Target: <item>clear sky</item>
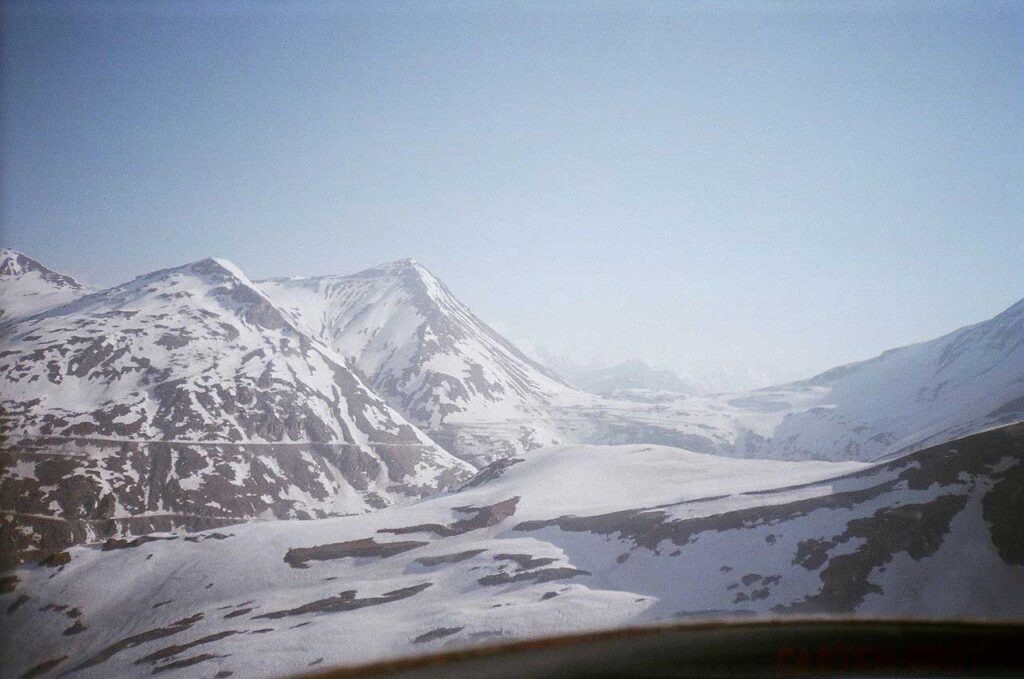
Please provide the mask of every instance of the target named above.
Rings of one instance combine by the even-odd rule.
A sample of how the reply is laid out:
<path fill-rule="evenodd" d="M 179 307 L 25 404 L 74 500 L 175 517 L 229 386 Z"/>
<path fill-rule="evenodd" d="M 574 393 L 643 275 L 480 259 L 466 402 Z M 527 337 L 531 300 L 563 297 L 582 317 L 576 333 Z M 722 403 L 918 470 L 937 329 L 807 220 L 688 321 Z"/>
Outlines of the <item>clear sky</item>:
<path fill-rule="evenodd" d="M 59 4 L 4 2 L 0 30 L 0 221 L 2 242 L 95 285 L 115 284 L 150 270 L 215 255 L 233 260 L 252 277 L 346 273 L 397 258 L 416 257 L 482 317 L 516 341 L 584 361 L 634 358 L 689 372 L 722 365 L 779 379 L 801 376 L 988 318 L 1024 295 L 1024 11 L 1020 3 L 665 3 L 484 3 L 175 3 Z"/>

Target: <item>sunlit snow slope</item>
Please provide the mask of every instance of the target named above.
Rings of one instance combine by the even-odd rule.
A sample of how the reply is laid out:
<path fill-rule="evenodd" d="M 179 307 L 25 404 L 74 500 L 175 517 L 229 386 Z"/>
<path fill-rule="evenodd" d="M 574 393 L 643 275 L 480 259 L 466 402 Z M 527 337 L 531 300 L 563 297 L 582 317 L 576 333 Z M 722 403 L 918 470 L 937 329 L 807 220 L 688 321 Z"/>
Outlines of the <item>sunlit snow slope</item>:
<path fill-rule="evenodd" d="M 414 260 L 401 260 L 346 276 L 267 280 L 257 284 L 277 304 L 295 314 L 312 334 L 350 360 L 382 397 L 451 452 L 478 465 L 527 449 L 561 441 L 549 422 L 549 401 L 556 394 L 576 391 L 493 331 L 452 295 L 444 284 Z"/>
<path fill-rule="evenodd" d="M 529 359 L 472 314 L 433 275 L 409 259 L 346 276 L 266 281 L 255 286 L 230 263 L 213 259 L 144 276 L 123 286 L 90 294 L 73 280 L 9 250 L 2 270 L 0 296 L 20 311 L 0 323 L 0 425 L 6 438 L 0 449 L 0 510 L 18 518 L 0 525 L 0 562 L 96 537 L 178 527 L 204 528 L 255 517 L 298 517 L 367 511 L 450 487 L 481 466 L 549 444 L 657 444 L 734 457 L 793 459 L 870 460 L 1024 419 L 1024 301 L 994 318 L 929 342 L 890 351 L 873 360 L 838 368 L 804 382 L 734 395 L 697 395 L 630 389 L 603 397 L 572 388 Z"/>
<path fill-rule="evenodd" d="M 1007 423 L 1024 421 L 1024 299 L 990 320 L 960 329 L 934 340 L 890 350 L 873 359 L 832 369 L 806 381 L 726 398 L 727 404 L 757 412 L 774 410 L 783 415 L 764 441 L 754 437 L 742 439 L 740 445 L 749 454 L 763 458 L 868 460 L 903 450 L 915 449 Z"/>
<path fill-rule="evenodd" d="M 803 459 L 867 460 L 1024 419 L 1024 300 L 992 319 L 927 342 L 889 351 L 875 359 L 837 368 L 807 381 L 739 394 L 702 395 L 619 389 L 612 395 L 600 396 L 568 387 L 483 324 L 430 273 L 411 260 L 402 260 L 349 276 L 270 280 L 259 284 L 270 297 L 299 317 L 309 330 L 350 360 L 377 391 L 392 405 L 450 451 L 478 466 L 543 445 L 574 443 L 655 443 L 733 456 Z"/>
<path fill-rule="evenodd" d="M 3 581 L 0 622 L 1 677 L 13 677 L 43 666 L 42 676 L 105 677 L 211 677 L 222 671 L 249 677 L 280 677 L 312 667 L 348 664 L 498 640 L 667 620 L 729 616 L 807 614 L 1024 618 L 1024 549 L 1020 529 L 1020 499 L 1024 491 L 1024 427 L 1016 426 L 963 439 L 880 464 L 735 460 L 658 446 L 572 446 L 542 450 L 494 463 L 458 492 L 366 515 L 302 522 L 253 523 L 187 537 L 168 535 L 75 548 L 49 565 L 20 569 Z"/>

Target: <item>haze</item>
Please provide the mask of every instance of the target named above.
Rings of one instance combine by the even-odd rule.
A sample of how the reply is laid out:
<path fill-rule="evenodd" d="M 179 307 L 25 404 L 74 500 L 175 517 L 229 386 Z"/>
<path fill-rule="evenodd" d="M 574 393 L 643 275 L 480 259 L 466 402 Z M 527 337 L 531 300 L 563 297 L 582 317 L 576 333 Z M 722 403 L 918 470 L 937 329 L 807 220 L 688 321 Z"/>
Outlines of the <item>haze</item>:
<path fill-rule="evenodd" d="M 212 255 L 230 258 L 253 278 L 352 272 L 384 261 L 415 256 L 476 312 L 523 347 L 592 362 L 638 358 L 689 373 L 722 366 L 758 381 L 796 378 L 991 317 L 1024 295 L 1024 16 L 1018 3 L 940 3 L 925 5 L 754 3 L 635 5 L 630 3 L 494 4 L 147 4 L 130 9 L 122 5 L 6 2 L 2 5 L 0 211 L 3 243 L 96 286 L 112 285 L 144 272 Z"/>

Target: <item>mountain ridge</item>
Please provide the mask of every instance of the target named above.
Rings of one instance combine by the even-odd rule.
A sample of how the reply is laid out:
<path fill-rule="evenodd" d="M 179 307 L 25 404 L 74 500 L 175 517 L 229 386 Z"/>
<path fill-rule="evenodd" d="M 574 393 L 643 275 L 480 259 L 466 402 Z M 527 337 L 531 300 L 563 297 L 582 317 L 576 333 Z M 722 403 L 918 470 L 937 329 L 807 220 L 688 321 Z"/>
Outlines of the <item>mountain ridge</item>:
<path fill-rule="evenodd" d="M 1024 298 L 988 320 L 964 326 L 940 337 L 893 349 L 869 359 L 837 367 L 801 381 L 762 390 L 756 393 L 776 396 L 824 390 L 821 399 L 812 399 L 808 409 L 788 415 L 773 434 L 773 441 L 764 451 L 774 455 L 801 455 L 815 447 L 846 451 L 864 460 L 926 445 L 1024 419 Z"/>
<path fill-rule="evenodd" d="M 57 515 L 66 522 L 61 532 L 38 538 L 53 545 L 119 531 L 136 517 L 154 512 L 242 520 L 268 513 L 279 518 L 365 511 L 446 488 L 468 478 L 474 469 L 445 451 L 381 400 L 330 348 L 304 334 L 290 315 L 278 308 L 227 260 L 208 259 L 164 269 L 0 326 L 0 415 L 4 436 L 0 508 L 24 515 Z M 23 551 L 47 546 L 9 534 L 5 537 Z"/>
<path fill-rule="evenodd" d="M 263 517 L 307 517 L 370 511 L 459 486 L 478 469 L 517 459 L 532 449 L 561 445 L 651 444 L 734 457 L 868 461 L 1024 419 L 1024 299 L 992 319 L 790 384 L 747 392 L 707 395 L 625 388 L 601 397 L 572 387 L 526 356 L 477 317 L 423 266 L 410 259 L 386 263 L 354 274 L 253 281 L 227 259 L 209 258 L 143 275 L 104 291 L 73 287 L 72 299 L 0 323 L 0 510 L 63 521 L 26 520 L 32 539 L 0 526 L 4 555 L 156 529 L 199 528 Z M 54 272 L 52 289 L 68 285 Z M 31 290 L 48 300 L 46 285 Z M 156 521 L 158 515 L 191 517 Z"/>
<path fill-rule="evenodd" d="M 551 395 L 575 389 L 520 351 L 472 313 L 440 280 L 413 259 L 402 259 L 343 276 L 325 276 L 297 279 L 270 279 L 256 283 L 276 302 L 302 320 L 314 335 L 323 339 L 361 371 L 386 400 L 455 454 L 478 465 L 490 462 L 496 455 L 487 449 L 498 448 L 504 456 L 559 440 L 555 434 L 542 425 Z M 506 431 L 495 431 L 495 423 L 507 422 Z"/>
<path fill-rule="evenodd" d="M 47 267 L 37 260 L 11 248 L 0 248 L 0 323 L 22 316 L 28 316 L 56 305 L 65 303 L 87 293 L 89 289 L 71 276 L 57 272 Z"/>

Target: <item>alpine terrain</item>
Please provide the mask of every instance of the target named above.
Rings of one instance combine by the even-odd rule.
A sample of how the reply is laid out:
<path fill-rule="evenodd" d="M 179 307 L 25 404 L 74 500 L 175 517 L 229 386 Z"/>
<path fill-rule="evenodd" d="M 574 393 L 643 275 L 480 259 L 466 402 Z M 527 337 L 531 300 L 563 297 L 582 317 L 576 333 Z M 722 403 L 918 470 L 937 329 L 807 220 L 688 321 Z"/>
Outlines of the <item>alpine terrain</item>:
<path fill-rule="evenodd" d="M 958 440 L 878 464 L 736 460 L 656 446 L 558 447 L 495 463 L 454 493 L 355 517 L 251 523 L 194 535 L 159 534 L 75 548 L 41 566 L 21 569 L 4 577 L 0 629 L 5 661 L 1 676 L 143 677 L 288 676 L 304 670 L 555 633 L 674 620 L 801 614 L 1021 618 L 1024 614 L 1024 544 L 1019 530 L 1024 482 L 1024 427 L 1016 425 Z"/>
<path fill-rule="evenodd" d="M 88 293 L 87 288 L 72 277 L 52 271 L 35 260 L 21 253 L 5 248 L 0 248 L 0 323 L 15 317 L 30 315 L 40 310 L 70 301 Z"/>
<path fill-rule="evenodd" d="M 347 275 L 253 281 L 228 261 L 213 258 L 154 272 L 109 289 L 95 291 L 17 252 L 3 251 L 0 283 L 0 677 L 265 677 L 539 635 L 676 620 L 812 614 L 1024 618 L 1024 299 L 990 320 L 790 384 L 736 393 L 699 393 L 672 374 L 633 361 L 570 384 L 492 330 L 422 265 L 406 259 Z"/>
<path fill-rule="evenodd" d="M 454 454 L 477 464 L 561 440 L 549 422 L 552 396 L 576 390 L 525 355 L 481 321 L 424 267 L 411 259 L 397 261 L 347 276 L 267 280 L 258 285 L 277 304 L 293 313 L 310 333 L 344 356 L 390 404 Z"/>
<path fill-rule="evenodd" d="M 257 516 L 307 517 L 360 512 L 437 491 L 471 475 L 473 468 L 447 453 L 371 391 L 331 349 L 305 333 L 227 261 L 211 259 L 139 277 L 131 282 L 0 325 L 0 386 L 4 440 L 0 506 L 18 518 L 3 525 L 1 538 L 7 563 L 13 553 L 49 548 L 126 531 L 134 534 L 158 528 L 215 526 Z"/>
<path fill-rule="evenodd" d="M 745 440 L 747 451 L 761 457 L 869 460 L 904 450 L 915 449 L 1007 423 L 1024 420 L 1024 299 L 989 320 L 929 341 L 888 351 L 873 359 L 836 368 L 805 381 L 726 399 L 731 406 L 786 413 L 772 430 L 767 441 Z"/>

